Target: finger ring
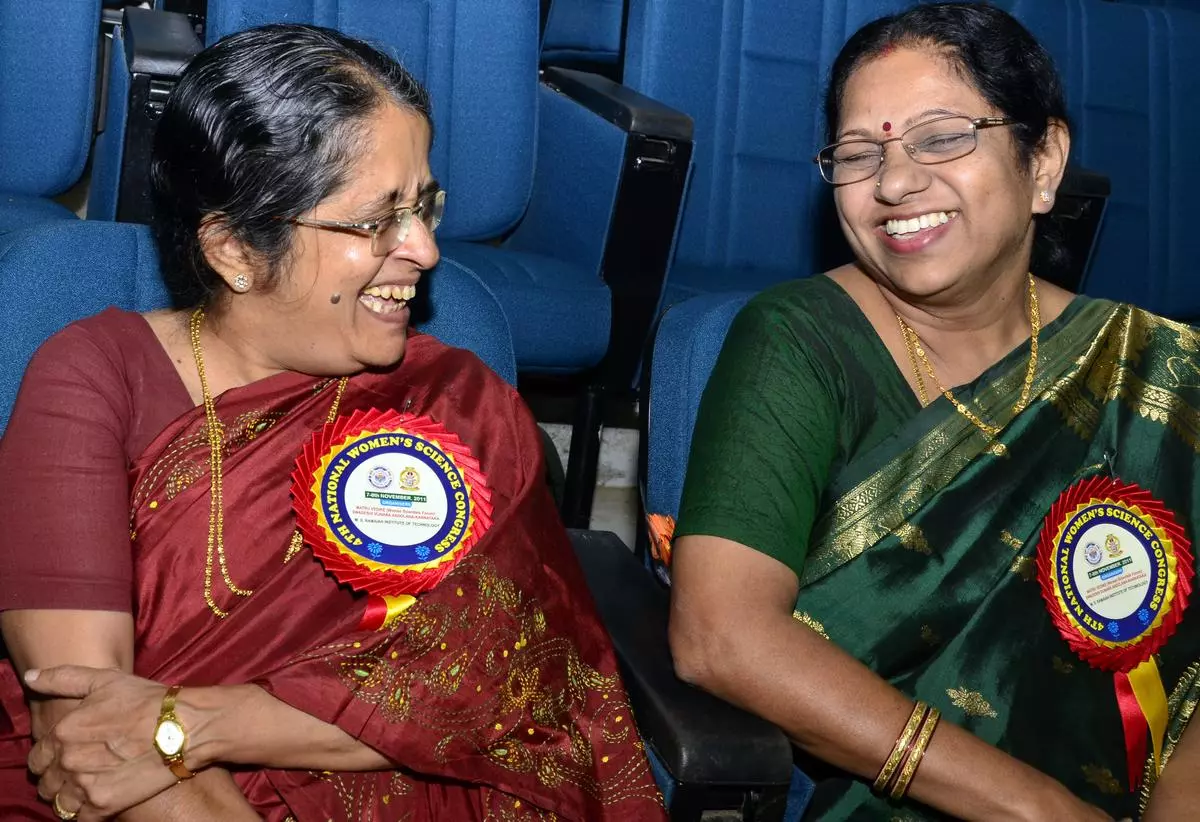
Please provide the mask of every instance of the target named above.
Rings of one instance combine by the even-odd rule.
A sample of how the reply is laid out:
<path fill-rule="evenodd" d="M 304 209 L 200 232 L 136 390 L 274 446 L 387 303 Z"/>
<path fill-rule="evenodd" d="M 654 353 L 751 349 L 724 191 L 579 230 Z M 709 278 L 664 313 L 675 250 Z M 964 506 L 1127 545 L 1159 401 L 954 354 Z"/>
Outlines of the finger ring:
<path fill-rule="evenodd" d="M 60 800 L 60 794 L 56 793 L 53 800 L 53 811 L 59 819 L 66 820 L 73 820 L 78 817 L 79 811 L 69 811 L 62 807 Z"/>

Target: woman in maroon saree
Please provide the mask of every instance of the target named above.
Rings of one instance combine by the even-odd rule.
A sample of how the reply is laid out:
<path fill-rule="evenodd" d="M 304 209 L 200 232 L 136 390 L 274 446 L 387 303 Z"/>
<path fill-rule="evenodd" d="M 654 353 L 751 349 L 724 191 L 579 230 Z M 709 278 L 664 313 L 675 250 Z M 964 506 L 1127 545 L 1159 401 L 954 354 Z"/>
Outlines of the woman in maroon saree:
<path fill-rule="evenodd" d="M 92 401 L 103 425 L 117 428 L 130 461 L 126 488 L 132 561 L 89 557 L 93 533 L 73 545 L 28 546 L 7 541 L 1 552 L 0 607 L 14 662 L 0 665 L 0 818 L 92 819 L 120 812 L 123 819 L 418 820 L 661 820 L 662 810 L 607 639 L 543 481 L 541 443 L 535 424 L 517 394 L 474 356 L 398 326 L 402 363 L 340 378 L 284 370 L 222 390 L 212 403 L 221 437 L 214 447 L 206 408 L 185 396 L 191 363 L 174 353 L 157 320 L 112 310 L 73 326 L 46 344 L 31 366 L 0 454 L 2 512 L 19 518 L 23 486 L 15 479 L 17 462 L 66 458 L 22 447 L 21 432 L 38 430 L 37 448 L 53 442 L 55 402 Z M 381 615 L 373 600 L 340 584 L 294 538 L 290 475 L 302 448 L 331 415 L 388 408 L 439 422 L 471 451 L 490 487 L 493 525 L 459 565 L 409 606 Z M 34 650 L 19 614 L 66 608 L 118 611 L 123 579 L 133 620 L 131 659 L 113 663 L 127 672 L 96 671 L 97 660 Z M 178 783 L 151 743 L 165 685 L 181 684 L 179 714 L 189 735 L 183 765 L 203 777 Z M 328 31 L 278 26 L 263 42 L 252 33 L 213 48 L 261 50 L 310 38 L 365 76 L 372 72 L 345 56 L 367 47 Z M 31 593 L 32 579 L 78 555 L 98 584 L 64 582 L 63 592 Z M 25 667 L 47 668 L 30 685 L 45 695 L 87 698 L 31 717 L 16 674 Z M 215 513 L 210 472 L 218 448 L 223 541 L 204 549 Z M 199 313 L 192 326 L 198 367 L 203 363 L 199 339 L 217 351 L 216 337 L 201 338 Z M 368 284 L 367 308 L 397 297 Z M 436 248 L 411 255 L 419 270 L 436 262 Z M 105 388 L 65 384 L 83 371 Z M 231 773 L 240 797 L 221 788 Z M 66 416 L 86 416 L 87 409 L 60 408 Z M 52 668 L 67 662 L 94 668 Z"/>

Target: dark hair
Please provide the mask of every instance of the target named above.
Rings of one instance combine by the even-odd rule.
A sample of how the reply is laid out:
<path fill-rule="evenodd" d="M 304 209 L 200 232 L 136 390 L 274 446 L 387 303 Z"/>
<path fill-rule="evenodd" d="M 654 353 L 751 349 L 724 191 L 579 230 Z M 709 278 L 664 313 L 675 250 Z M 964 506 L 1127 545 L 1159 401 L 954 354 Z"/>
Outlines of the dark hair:
<path fill-rule="evenodd" d="M 920 6 L 866 24 L 850 37 L 833 63 L 825 100 L 827 139 L 831 143 L 836 140 L 845 88 L 851 76 L 864 63 L 878 57 L 894 47 L 929 47 L 941 53 L 951 64 L 996 110 L 1017 122 L 1010 129 L 1020 163 L 1025 168 L 1047 135 L 1049 120 L 1056 119 L 1069 124 L 1062 82 L 1049 53 L 1022 24 L 1005 11 L 987 4 L 955 2 Z M 1037 215 L 1032 269 L 1063 268 L 1067 262 L 1067 252 L 1058 227 L 1045 215 Z"/>
<path fill-rule="evenodd" d="M 226 229 L 267 263 L 267 289 L 275 284 L 292 245 L 293 227 L 289 220 L 312 208 L 342 187 L 361 146 L 364 120 L 388 102 L 416 112 L 430 122 L 430 106 L 427 91 L 396 61 L 366 43 L 329 29 L 306 25 L 278 24 L 249 29 L 226 37 L 192 58 L 166 105 L 156 130 L 151 163 L 151 188 L 155 209 L 153 222 L 165 281 L 178 307 L 189 307 L 213 301 L 221 282 L 202 254 L 199 233 L 205 220 L 216 217 Z"/>

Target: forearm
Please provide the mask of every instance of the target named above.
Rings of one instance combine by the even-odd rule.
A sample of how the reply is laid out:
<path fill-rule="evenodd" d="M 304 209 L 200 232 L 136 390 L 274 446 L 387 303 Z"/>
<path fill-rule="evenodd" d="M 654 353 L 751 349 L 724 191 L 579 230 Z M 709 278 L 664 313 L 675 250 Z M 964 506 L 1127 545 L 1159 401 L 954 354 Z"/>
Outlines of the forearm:
<path fill-rule="evenodd" d="M 338 727 L 324 722 L 277 699 L 256 685 L 182 688 L 177 706 L 189 734 L 187 763 L 189 767 L 201 767 L 218 762 L 268 768 L 322 770 L 350 772 L 393 769 L 395 765 L 377 751 L 354 738 Z"/>
<path fill-rule="evenodd" d="M 184 781 L 133 808 L 122 813 L 118 818 L 122 822 L 224 822 L 258 822 L 260 816 L 255 812 L 230 774 L 221 768 L 211 767 L 200 772 L 192 779 Z"/>
<path fill-rule="evenodd" d="M 729 633 L 713 628 L 704 639 L 703 663 L 681 673 L 697 685 L 780 726 L 802 748 L 825 761 L 873 781 L 911 713 L 913 702 L 837 647 L 786 615 L 743 613 L 737 632 Z M 970 820 L 1019 819 L 1031 815 L 1030 801 L 1041 795 L 1066 794 L 1055 781 L 944 720 L 937 728 L 908 795 L 958 818 Z M 686 642 L 677 639 L 673 648 Z"/>

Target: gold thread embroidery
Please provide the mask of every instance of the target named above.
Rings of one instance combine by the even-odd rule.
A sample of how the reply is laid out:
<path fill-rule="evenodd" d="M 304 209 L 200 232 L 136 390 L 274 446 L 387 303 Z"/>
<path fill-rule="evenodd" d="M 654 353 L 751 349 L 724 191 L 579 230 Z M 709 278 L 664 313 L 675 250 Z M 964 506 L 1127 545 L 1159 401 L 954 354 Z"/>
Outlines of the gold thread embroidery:
<path fill-rule="evenodd" d="M 1010 571 L 1014 574 L 1020 576 L 1025 582 L 1031 582 L 1035 580 L 1037 575 L 1037 566 L 1035 558 L 1028 556 L 1014 558 L 1010 567 Z"/>
<path fill-rule="evenodd" d="M 1188 727 L 1197 707 L 1198 701 L 1196 695 L 1200 685 L 1200 661 L 1189 666 L 1180 677 L 1167 700 L 1169 721 L 1168 729 L 1163 741 L 1162 766 L 1165 768 L 1176 748 L 1184 730 Z M 1154 765 L 1153 754 L 1149 754 L 1145 767 L 1139 795 L 1139 815 L 1145 812 L 1151 794 L 1159 775 Z"/>
<path fill-rule="evenodd" d="M 1097 764 L 1083 765 L 1081 769 L 1086 781 L 1095 787 L 1102 793 L 1108 795 L 1120 795 L 1123 791 L 1120 783 L 1109 768 L 1103 767 Z"/>
<path fill-rule="evenodd" d="M 1057 673 L 1065 675 L 1069 675 L 1074 671 L 1075 667 L 1074 663 L 1064 660 L 1056 655 L 1052 658 L 1051 662 L 1053 670 Z"/>
<path fill-rule="evenodd" d="M 621 692 L 618 674 L 606 674 L 586 664 L 571 641 L 548 632 L 544 611 L 511 580 L 501 576 L 486 555 L 470 555 L 441 584 L 453 591 L 474 589 L 474 595 L 438 600 L 418 599 L 400 614 L 380 646 L 346 643 L 314 650 L 309 657 L 327 659 L 357 699 L 375 707 L 382 720 L 426 728 L 440 735 L 432 754 L 443 762 L 471 754 L 479 755 L 502 770 L 531 775 L 551 791 L 569 783 L 606 805 L 630 799 L 656 801 L 659 794 L 638 756 L 610 757 L 602 773 L 596 771 L 597 747 L 612 745 L 641 751 L 629 704 L 611 696 Z M 487 698 L 465 709 L 453 697 L 463 688 Z M 556 669 L 565 673 L 563 686 L 548 687 L 545 673 Z M 552 734 L 559 734 L 565 745 L 558 745 Z M 390 649 L 406 651 L 397 657 Z"/>
<path fill-rule="evenodd" d="M 895 533 L 904 548 L 929 556 L 933 553 L 921 528 L 906 521 L 896 529 Z"/>
<path fill-rule="evenodd" d="M 955 689 L 951 688 L 946 691 L 953 705 L 963 711 L 967 716 L 985 718 L 997 718 L 998 714 L 980 692 L 962 688 Z"/>
<path fill-rule="evenodd" d="M 1009 530 L 1002 530 L 1000 533 L 1000 540 L 1006 545 L 1015 551 L 1019 551 L 1024 547 L 1022 542 L 1015 537 Z"/>
<path fill-rule="evenodd" d="M 830 638 L 821 622 L 812 617 L 808 612 L 794 611 L 793 618 L 805 625 L 826 640 L 830 640 Z"/>
<path fill-rule="evenodd" d="M 988 446 L 985 438 L 962 416 L 954 413 L 937 423 L 909 449 L 853 487 L 840 494 L 815 527 L 809 557 L 802 574 L 801 586 L 812 584 L 890 534 L 936 492 L 945 487 Z M 1032 394 L 1036 399 L 1062 381 L 1051 379 L 1076 359 L 1076 352 L 1085 347 L 1095 348 L 1097 324 L 1106 330 L 1123 308 L 1097 299 L 1083 306 L 1078 317 L 1042 344 L 1041 358 L 1044 368 L 1034 381 Z M 1023 386 L 1025 362 L 1020 363 L 990 385 L 980 390 L 972 401 L 984 408 L 1009 408 L 1009 416 L 992 414 L 1001 428 L 1011 423 L 1011 408 Z M 1066 379 L 1073 377 L 1088 362 L 1084 358 Z"/>

